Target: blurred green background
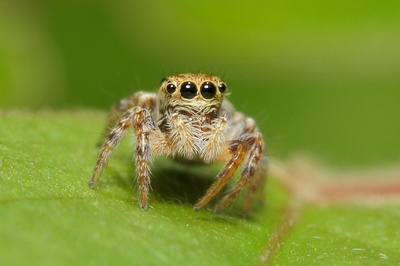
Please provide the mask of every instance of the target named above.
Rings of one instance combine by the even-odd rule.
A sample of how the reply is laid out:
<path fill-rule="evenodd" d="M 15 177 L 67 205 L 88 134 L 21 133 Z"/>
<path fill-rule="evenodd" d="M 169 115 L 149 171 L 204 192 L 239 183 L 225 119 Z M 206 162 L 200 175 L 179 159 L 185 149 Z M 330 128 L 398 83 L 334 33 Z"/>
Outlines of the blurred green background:
<path fill-rule="evenodd" d="M 63 1 L 37 0 L 33 1 L 1 0 L 0 5 L 0 108 L 5 109 L 27 109 L 54 108 L 58 109 L 95 108 L 107 110 L 117 100 L 137 90 L 156 90 L 162 77 L 167 75 L 188 72 L 202 72 L 222 76 L 230 86 L 231 94 L 230 98 L 237 108 L 256 119 L 266 137 L 271 157 L 280 159 L 304 152 L 312 154 L 331 165 L 343 167 L 361 167 L 391 164 L 400 162 L 400 1 L 318 1 L 314 0 L 292 1 L 203 1 L 139 1 L 73 0 Z"/>

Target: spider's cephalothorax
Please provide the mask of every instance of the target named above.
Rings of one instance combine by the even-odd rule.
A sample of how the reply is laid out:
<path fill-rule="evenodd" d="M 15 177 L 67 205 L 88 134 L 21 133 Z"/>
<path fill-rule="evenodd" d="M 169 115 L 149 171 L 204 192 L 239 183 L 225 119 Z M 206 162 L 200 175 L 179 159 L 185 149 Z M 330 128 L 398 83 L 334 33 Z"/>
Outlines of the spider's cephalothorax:
<path fill-rule="evenodd" d="M 137 180 L 139 188 L 139 199 L 141 208 L 146 210 L 148 202 L 148 193 L 150 182 L 150 162 L 153 157 L 159 155 L 170 156 L 188 160 L 200 160 L 207 163 L 214 162 L 222 162 L 226 163 L 213 183 L 202 198 L 194 205 L 196 210 L 206 205 L 226 184 L 231 178 L 239 166 L 243 165 L 241 176 L 238 181 L 234 184 L 225 197 L 218 202 L 215 211 L 220 212 L 248 185 L 248 192 L 244 206 L 245 214 L 249 211 L 255 192 L 263 193 L 265 176 L 265 169 L 263 164 L 264 146 L 263 138 L 253 119 L 246 117 L 241 113 L 235 111 L 231 104 L 223 98 L 226 91 L 226 84 L 217 77 L 203 74 L 182 74 L 168 77 L 162 80 L 158 93 L 138 92 L 125 99 L 121 100 L 114 108 L 104 135 L 104 140 L 89 186 L 94 187 L 97 183 L 103 169 L 113 149 L 117 146 L 127 129 L 132 125 L 136 138 L 136 164 Z"/>

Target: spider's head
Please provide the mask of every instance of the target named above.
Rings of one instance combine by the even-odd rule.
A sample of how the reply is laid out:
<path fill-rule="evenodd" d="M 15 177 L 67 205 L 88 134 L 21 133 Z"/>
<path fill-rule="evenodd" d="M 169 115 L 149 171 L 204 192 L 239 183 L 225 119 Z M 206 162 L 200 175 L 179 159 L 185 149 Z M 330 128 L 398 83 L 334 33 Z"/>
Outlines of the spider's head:
<path fill-rule="evenodd" d="M 178 111 L 200 114 L 218 113 L 226 90 L 226 84 L 217 77 L 203 74 L 181 74 L 168 77 L 163 79 L 159 91 L 159 99 L 160 107 L 165 110 L 168 109 L 172 109 Z"/>

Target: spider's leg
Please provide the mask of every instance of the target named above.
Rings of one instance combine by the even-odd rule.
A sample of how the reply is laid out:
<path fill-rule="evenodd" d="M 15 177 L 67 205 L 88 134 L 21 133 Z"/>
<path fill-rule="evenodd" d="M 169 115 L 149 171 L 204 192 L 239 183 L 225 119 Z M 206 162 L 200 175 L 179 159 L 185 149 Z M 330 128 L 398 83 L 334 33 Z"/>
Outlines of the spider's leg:
<path fill-rule="evenodd" d="M 231 142 L 228 148 L 232 155 L 231 159 L 229 161 L 219 173 L 217 176 L 217 180 L 213 183 L 202 198 L 195 204 L 194 209 L 197 210 L 201 208 L 207 204 L 220 191 L 231 178 L 239 166 L 243 161 L 245 157 L 247 152 L 247 148 L 245 142 L 238 140 L 236 140 Z"/>
<path fill-rule="evenodd" d="M 158 130 L 157 129 L 151 116 L 149 111 L 145 109 L 141 109 L 141 110 L 135 113 L 134 120 L 134 128 L 135 134 L 137 138 L 136 157 L 136 165 L 137 179 L 139 190 L 139 198 L 140 206 L 143 210 L 147 209 L 148 203 L 148 195 L 150 184 L 150 162 L 151 158 L 150 143 L 150 133 Z"/>
<path fill-rule="evenodd" d="M 215 208 L 215 213 L 220 213 L 231 201 L 237 197 L 237 196 L 250 181 L 251 185 L 249 195 L 252 199 L 253 194 L 252 190 L 256 190 L 256 187 L 260 185 L 261 176 L 256 173 L 259 171 L 259 162 L 263 154 L 264 142 L 261 133 L 254 133 L 243 138 L 243 141 L 246 145 L 248 153 L 248 158 L 245 165 L 240 178 L 223 199 L 219 201 Z M 244 213 L 247 213 L 251 206 L 251 202 L 249 202 L 249 199 L 246 199 Z"/>
<path fill-rule="evenodd" d="M 258 164 L 258 168 L 253 178 L 250 182 L 246 197 L 244 202 L 243 209 L 243 215 L 247 215 L 251 208 L 255 197 L 261 203 L 263 203 L 264 199 L 265 186 L 266 176 L 266 162 L 265 162 L 262 157 Z"/>
<path fill-rule="evenodd" d="M 135 106 L 139 106 L 143 108 L 151 110 L 154 108 L 155 100 L 155 96 L 143 91 L 139 91 L 121 100 L 113 106 L 109 116 L 107 124 L 98 143 L 100 147 L 107 138 L 111 131 L 124 113 L 131 108 Z"/>
<path fill-rule="evenodd" d="M 154 122 L 148 110 L 137 106 L 126 111 L 120 119 L 116 127 L 112 129 L 107 139 L 103 145 L 91 179 L 89 182 L 89 187 L 94 187 L 98 182 L 105 165 L 110 157 L 111 153 L 117 146 L 129 127 L 129 126 L 133 125 L 136 137 L 137 137 L 136 158 L 136 164 L 137 180 L 139 188 L 139 198 L 141 209 L 147 209 L 148 194 L 150 183 L 150 170 L 149 166 L 151 157 L 149 145 L 149 141 L 150 133 L 156 129 Z"/>
<path fill-rule="evenodd" d="M 130 125 L 131 125 L 134 114 L 135 113 L 133 109 L 130 109 L 121 117 L 118 123 L 111 131 L 107 138 L 102 145 L 99 156 L 97 161 L 91 178 L 88 185 L 92 188 L 95 187 L 100 178 L 102 172 L 112 152 L 117 146 L 126 132 Z"/>

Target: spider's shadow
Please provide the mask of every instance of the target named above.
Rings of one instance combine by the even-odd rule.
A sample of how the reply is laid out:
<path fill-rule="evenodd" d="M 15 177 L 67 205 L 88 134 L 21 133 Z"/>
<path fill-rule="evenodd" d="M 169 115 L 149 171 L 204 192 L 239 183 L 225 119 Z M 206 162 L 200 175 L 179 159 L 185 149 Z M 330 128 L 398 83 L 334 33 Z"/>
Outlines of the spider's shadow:
<path fill-rule="evenodd" d="M 151 184 L 152 191 L 150 193 L 163 200 L 168 201 L 175 201 L 183 203 L 187 203 L 194 205 L 204 194 L 213 182 L 219 170 L 214 166 L 202 164 L 182 164 L 168 159 L 156 161 L 152 167 Z"/>
<path fill-rule="evenodd" d="M 149 204 L 154 200 L 169 202 L 174 202 L 182 204 L 189 204 L 193 206 L 205 193 L 214 181 L 222 165 L 192 164 L 183 164 L 168 158 L 160 158 L 155 161 L 151 168 L 151 189 L 149 193 Z M 116 171 L 112 174 L 114 177 L 117 185 L 134 197 L 137 192 L 137 184 L 135 178 L 130 174 L 135 172 L 134 164 L 131 164 L 129 174 L 122 174 Z M 241 205 L 236 203 L 224 211 L 224 213 L 232 213 L 236 215 L 240 215 Z M 219 200 L 221 196 L 225 194 L 229 188 L 225 187 L 215 198 L 210 201 L 209 206 L 215 206 L 215 202 Z"/>

